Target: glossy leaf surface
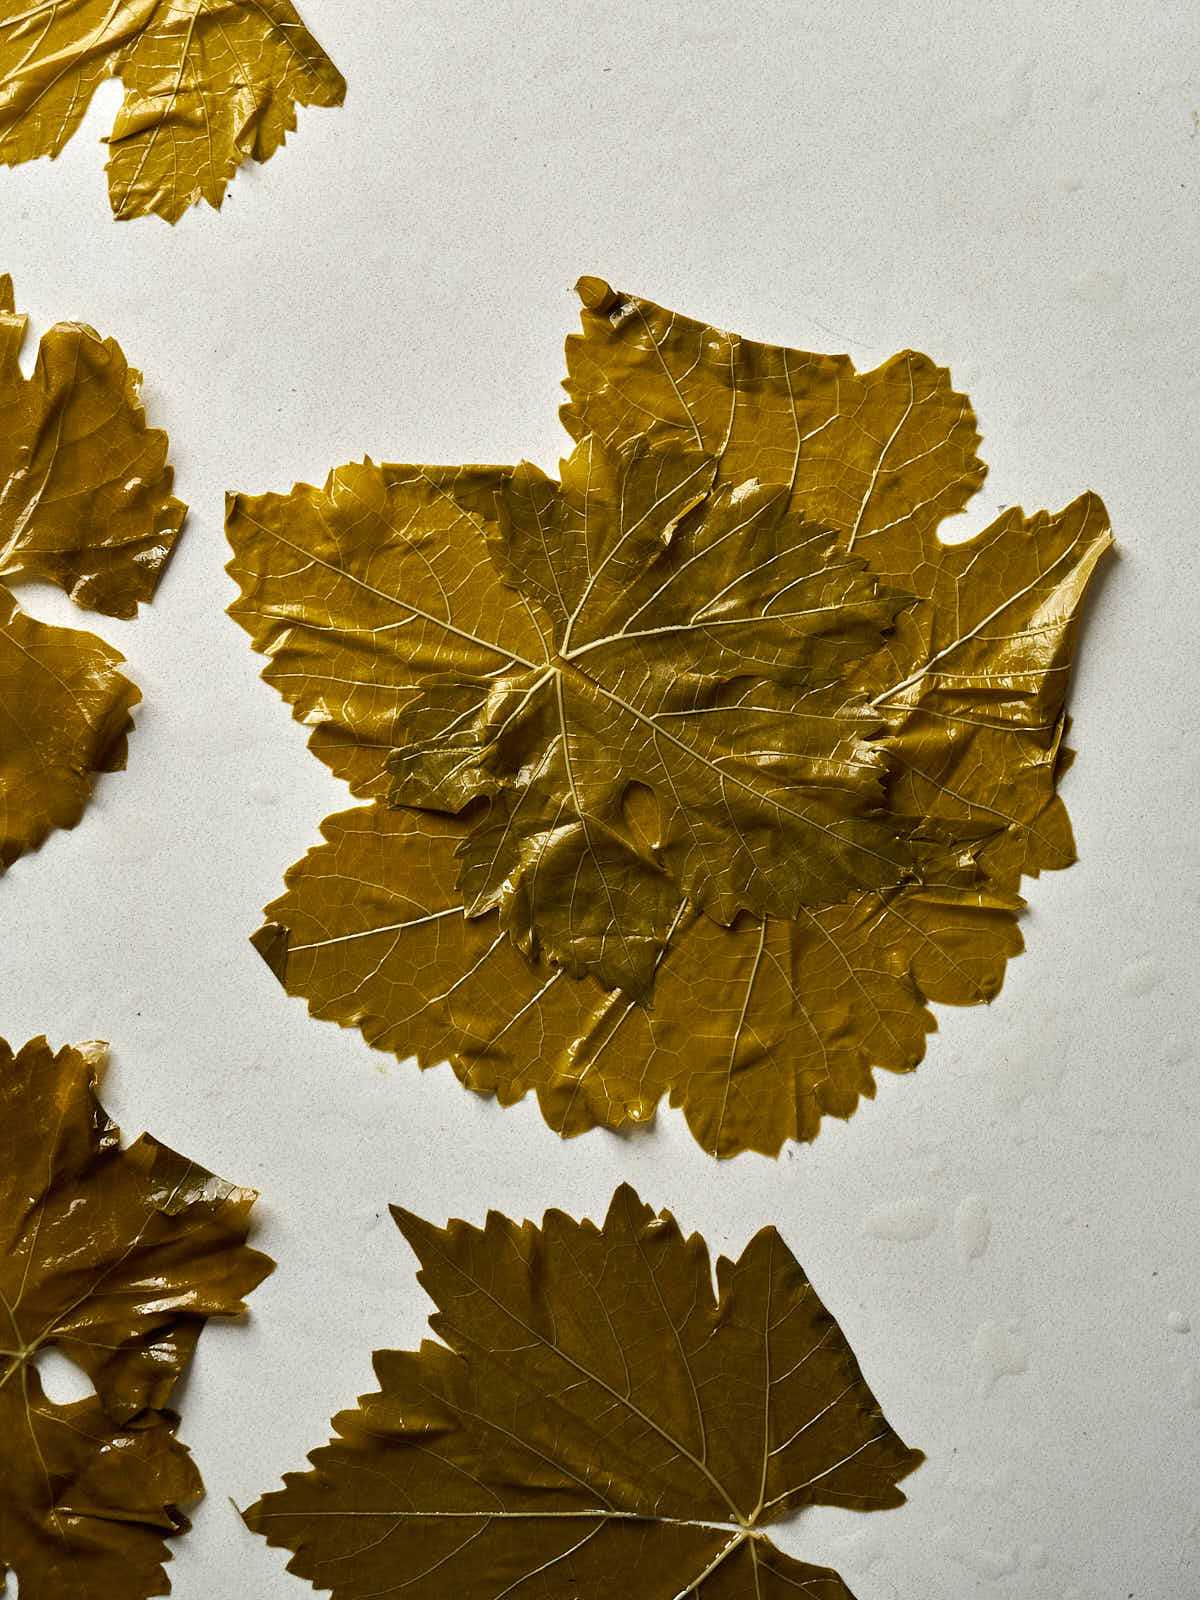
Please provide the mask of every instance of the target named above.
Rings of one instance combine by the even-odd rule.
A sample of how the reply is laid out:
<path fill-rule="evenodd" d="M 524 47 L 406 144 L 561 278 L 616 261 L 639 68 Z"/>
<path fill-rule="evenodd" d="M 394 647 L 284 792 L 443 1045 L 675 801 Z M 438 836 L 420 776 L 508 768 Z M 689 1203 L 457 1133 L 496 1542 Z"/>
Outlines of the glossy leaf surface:
<path fill-rule="evenodd" d="M 1084 593 L 1111 540 L 1103 505 L 1089 493 L 1055 514 L 1009 511 L 967 541 L 944 544 L 939 524 L 966 504 L 983 476 L 973 412 L 942 369 L 910 351 L 863 375 L 848 360 L 753 344 L 585 279 L 583 333 L 569 339 L 566 424 L 578 443 L 557 484 L 534 468 L 343 467 L 320 489 L 231 499 L 228 523 L 241 597 L 231 609 L 269 660 L 265 672 L 312 730 L 311 748 L 375 807 L 329 820 L 326 844 L 296 867 L 256 941 L 289 991 L 397 1055 L 449 1061 L 468 1085 L 509 1101 L 535 1089 L 547 1120 L 562 1133 L 647 1120 L 666 1094 L 713 1154 L 776 1150 L 873 1093 L 872 1069 L 912 1070 L 934 1025 L 927 1001 L 972 1004 L 993 999 L 1019 949 L 1020 879 L 1074 861 L 1074 838 L 1056 787 L 1065 763 L 1066 699 Z"/>
<path fill-rule="evenodd" d="M 126 93 L 109 139 L 108 179 L 112 211 L 119 220 L 155 212 L 172 223 L 200 199 L 219 208 L 230 180 L 244 160 L 268 161 L 296 126 L 296 105 L 338 106 L 345 97 L 345 81 L 303 24 L 290 0 L 12 0 L 0 10 L 0 162 L 12 165 L 41 156 L 57 156 L 78 129 L 96 87 L 108 77 L 120 78 Z"/>
<path fill-rule="evenodd" d="M 138 391 L 141 375 L 129 367 L 119 346 L 80 324 L 59 324 L 44 335 L 32 376 L 26 380 L 18 366 L 26 320 L 15 312 L 10 278 L 0 278 L 0 869 L 39 844 L 53 828 L 74 826 L 84 809 L 96 774 L 122 766 L 131 710 L 141 696 L 119 671 L 122 655 L 92 635 L 42 623 L 26 615 L 3 583 L 30 579 L 56 583 L 81 607 L 129 618 L 152 596 L 182 527 L 186 509 L 173 495 L 166 434 L 147 427 Z"/>
<path fill-rule="evenodd" d="M 844 674 L 877 648 L 894 609 L 858 562 L 840 555 L 828 535 L 786 515 L 783 491 L 753 486 L 709 492 L 715 463 L 700 455 L 649 452 L 635 440 L 614 456 L 585 442 L 565 465 L 561 487 L 528 466 L 497 478 L 498 523 L 493 528 L 455 499 L 455 481 L 366 464 L 334 473 L 325 489 L 233 500 L 228 522 L 244 597 L 233 609 L 297 703 L 335 682 L 370 697 L 365 728 L 358 711 L 362 698 L 326 697 L 319 708 L 336 769 L 364 735 L 389 744 L 390 800 L 454 813 L 484 796 L 494 803 L 467 828 L 461 878 L 473 915 L 498 907 L 519 947 L 638 994 L 648 987 L 682 893 L 726 924 L 742 909 L 787 916 L 903 877 L 908 854 L 882 814 L 881 762 L 863 736 L 873 720 L 845 688 Z M 624 816 L 625 796 L 634 783 L 653 793 L 654 841 L 639 847 Z"/>
<path fill-rule="evenodd" d="M 245 1296 L 269 1273 L 272 1263 L 245 1245 L 254 1193 L 232 1187 L 145 1135 L 125 1150 L 96 1096 L 105 1047 L 93 1044 L 53 1052 L 42 1038 L 16 1052 L 0 1041 L 0 1588 L 7 1571 L 16 1575 L 22 1600 L 137 1600 L 167 1592 L 165 1539 L 187 1528 L 186 1509 L 203 1491 L 192 1457 L 174 1435 L 179 1418 L 165 1409 L 209 1316 L 238 1316 Z M 48 1398 L 36 1366 L 40 1352 L 57 1349 L 85 1373 L 96 1390 L 89 1398 L 63 1404 Z"/>
<path fill-rule="evenodd" d="M 414 1352 L 379 1351 L 374 1360 L 380 1389 L 334 1419 L 337 1439 L 311 1454 L 312 1472 L 290 1475 L 246 1514 L 250 1527 L 293 1554 L 289 1569 L 340 1600 L 402 1590 L 415 1599 L 497 1600 L 516 1591 L 535 1600 L 671 1599 L 696 1594 L 721 1600 L 852 1599 L 837 1573 L 785 1556 L 763 1534 L 768 1525 L 817 1503 L 871 1512 L 903 1503 L 897 1484 L 923 1460 L 887 1424 L 842 1334 L 776 1230 L 764 1228 L 736 1261 L 718 1260 L 716 1295 L 708 1249 L 696 1235 L 686 1239 L 669 1213 L 656 1214 L 626 1185 L 616 1192 L 602 1228 L 548 1211 L 540 1227 L 491 1213 L 482 1229 L 454 1220 L 443 1230 L 397 1208 L 394 1218 L 421 1262 L 420 1282 L 436 1303 L 431 1339 Z"/>
<path fill-rule="evenodd" d="M 683 1109 L 695 1138 L 711 1153 L 725 1158 L 748 1148 L 775 1154 L 786 1139 L 812 1139 L 824 1114 L 847 1116 L 874 1090 L 871 1068 L 908 1071 L 921 1060 L 932 1023 L 926 999 L 969 1005 L 992 997 L 1000 988 L 1006 959 L 1021 949 L 1014 916 L 1020 901 L 992 889 L 924 888 L 815 910 L 794 922 L 741 918 L 731 930 L 686 912 L 658 970 L 651 1007 L 544 963 L 530 963 L 507 939 L 495 915 L 470 917 L 454 878 L 461 827 L 451 818 L 377 804 L 328 819 L 324 842 L 288 873 L 286 894 L 266 908 L 269 920 L 254 941 L 288 991 L 306 999 L 314 1016 L 359 1028 L 369 1043 L 427 1066 L 449 1060 L 464 1085 L 510 1105 L 534 1091 L 547 1121 L 561 1135 L 648 1122 L 663 1095 Z"/>

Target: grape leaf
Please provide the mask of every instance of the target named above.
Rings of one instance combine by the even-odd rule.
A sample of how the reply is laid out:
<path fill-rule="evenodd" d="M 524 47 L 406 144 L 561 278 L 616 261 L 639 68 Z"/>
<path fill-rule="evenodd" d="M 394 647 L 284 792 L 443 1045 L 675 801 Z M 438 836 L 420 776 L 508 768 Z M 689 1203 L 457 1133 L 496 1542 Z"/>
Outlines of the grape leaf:
<path fill-rule="evenodd" d="M 471 917 L 456 884 L 455 852 L 463 833 L 456 819 L 377 803 L 326 820 L 325 841 L 287 873 L 287 893 L 270 905 L 254 942 L 289 992 L 307 999 L 313 1016 L 359 1028 L 370 1044 L 428 1066 L 448 1060 L 465 1086 L 509 1105 L 534 1091 L 548 1125 L 566 1137 L 600 1125 L 618 1128 L 649 1122 L 662 1095 L 682 1108 L 697 1142 L 718 1158 L 752 1149 L 775 1155 L 786 1139 L 811 1140 L 823 1115 L 849 1116 L 861 1096 L 873 1096 L 872 1066 L 907 1072 L 920 1062 L 932 1021 L 924 1002 L 978 1003 L 999 992 L 1006 960 L 1022 947 L 1014 919 L 1020 901 L 995 889 L 923 888 L 814 910 L 795 922 L 743 917 L 730 930 L 680 908 L 680 929 L 660 963 L 651 1007 L 518 953 L 495 916 Z"/>
<path fill-rule="evenodd" d="M 467 1085 L 510 1102 L 532 1090 L 558 1132 L 646 1121 L 667 1094 L 707 1149 L 722 1156 L 815 1136 L 822 1114 L 848 1115 L 873 1090 L 872 1069 L 912 1070 L 935 1023 L 926 1002 L 973 1004 L 993 999 L 1020 941 L 1021 878 L 1075 860 L 1074 838 L 1056 787 L 1065 765 L 1066 696 L 1086 587 L 1111 541 L 1103 505 L 1087 493 L 1056 514 L 1007 511 L 976 536 L 948 546 L 937 530 L 982 481 L 973 412 L 941 368 L 909 351 L 862 375 L 847 360 L 757 345 L 583 279 L 583 333 L 569 339 L 566 424 L 577 443 L 557 485 L 533 468 L 348 467 L 288 495 L 231 496 L 228 524 L 241 596 L 231 609 L 269 661 L 264 671 L 312 731 L 311 748 L 374 807 L 329 820 L 325 843 L 294 869 L 255 942 L 288 990 L 396 1055 L 449 1061 Z M 706 794 L 655 753 L 658 726 L 696 728 L 721 782 Z M 815 801 L 835 807 L 806 833 L 793 814 Z M 563 717 L 581 663 L 598 683 Z M 725 774 L 746 778 L 736 806 L 726 805 Z"/>
<path fill-rule="evenodd" d="M 291 1475 L 245 1513 L 250 1528 L 293 1554 L 288 1569 L 341 1600 L 404 1590 L 414 1600 L 497 1600 L 517 1592 L 531 1600 L 606 1600 L 615 1594 L 635 1600 L 781 1600 L 798 1592 L 818 1600 L 853 1600 L 838 1574 L 782 1554 L 764 1534 L 768 1525 L 818 1503 L 871 1512 L 905 1502 L 897 1483 L 923 1461 L 887 1424 L 840 1329 L 774 1227 L 761 1230 L 736 1261 L 717 1260 L 715 1295 L 708 1247 L 622 1186 L 601 1228 L 550 1210 L 539 1227 L 490 1213 L 482 1230 L 455 1219 L 443 1230 L 395 1207 L 392 1215 L 422 1264 L 418 1279 L 438 1307 L 429 1324 L 437 1337 L 414 1351 L 378 1351 L 374 1361 L 380 1389 L 333 1419 L 337 1439 L 311 1454 L 312 1471 Z"/>
<path fill-rule="evenodd" d="M 4 583 L 37 580 L 58 584 L 81 607 L 128 618 L 152 595 L 181 530 L 187 509 L 172 494 L 165 433 L 147 428 L 138 390 L 141 375 L 129 367 L 118 345 L 79 324 L 58 324 L 42 338 L 33 375 L 25 380 L 18 365 L 26 321 L 15 313 L 11 278 L 0 276 L 0 870 L 40 843 L 53 828 L 74 826 L 83 812 L 96 774 L 123 767 L 131 710 L 141 695 L 118 670 L 124 657 L 93 635 L 44 624 L 23 613 Z"/>
<path fill-rule="evenodd" d="M 332 679 L 358 691 L 365 673 L 373 706 L 384 683 L 396 689 L 384 711 L 392 801 L 456 812 L 480 796 L 496 799 L 462 843 L 462 879 L 473 915 L 497 907 L 520 947 L 637 994 L 648 987 L 682 893 L 728 924 L 742 908 L 785 917 L 906 876 L 908 855 L 882 811 L 881 759 L 862 736 L 873 724 L 844 686 L 845 673 L 877 649 L 895 610 L 857 561 L 837 554 L 828 535 L 784 514 L 784 491 L 750 484 L 710 492 L 713 462 L 702 455 L 653 453 L 634 440 L 614 456 L 586 440 L 564 465 L 561 487 L 528 465 L 496 479 L 500 521 L 492 530 L 421 469 L 340 468 L 322 491 L 299 485 L 290 496 L 233 497 L 228 522 L 243 597 L 231 610 L 270 660 L 272 678 L 294 700 Z M 652 849 L 639 848 L 624 819 L 625 795 L 633 783 L 652 790 L 658 812 Z M 358 701 L 322 700 L 322 725 L 345 729 L 333 750 L 355 742 Z"/>
<path fill-rule="evenodd" d="M 905 351 L 863 375 L 847 359 L 754 343 L 585 278 L 580 281 L 583 332 L 567 339 L 567 403 L 560 414 L 572 438 L 599 435 L 611 449 L 634 437 L 664 448 L 705 449 L 719 458 L 718 480 L 733 483 L 752 476 L 787 484 L 795 511 L 838 534 L 843 548 L 865 558 L 879 579 L 917 598 L 858 683 L 893 726 L 885 745 L 893 776 L 889 797 L 896 817 L 937 822 L 953 845 L 990 840 L 990 876 L 1014 890 L 1021 874 L 1068 865 L 1076 858 L 1070 826 L 1053 789 L 1060 769 L 1065 700 L 1084 589 L 1111 541 L 1105 509 L 1096 495 L 1087 493 L 1056 515 L 1009 510 L 973 539 L 947 546 L 937 535 L 941 522 L 963 509 L 985 476 L 975 418 L 966 396 L 953 392 L 948 373 L 917 352 Z"/>
<path fill-rule="evenodd" d="M 296 105 L 338 106 L 344 101 L 345 81 L 302 22 L 290 0 L 15 0 L 0 18 L 0 161 L 11 166 L 41 156 L 56 157 L 79 128 L 95 89 L 108 77 L 120 77 L 126 93 L 109 139 L 108 179 L 112 211 L 119 220 L 155 213 L 173 223 L 200 199 L 219 209 L 230 179 L 245 160 L 268 161 L 296 128 Z"/>
<path fill-rule="evenodd" d="M 0 1040 L 0 1537 L 0 1590 L 9 1571 L 16 1575 L 22 1600 L 138 1600 L 167 1592 L 165 1539 L 188 1528 L 185 1508 L 202 1496 L 201 1481 L 187 1449 L 176 1439 L 177 1416 L 164 1408 L 193 1355 L 207 1317 L 241 1315 L 243 1298 L 273 1269 L 270 1259 L 245 1246 L 254 1192 L 232 1187 L 145 1135 L 126 1149 L 95 1094 L 105 1058 L 104 1045 L 90 1044 L 53 1051 L 39 1038 L 16 1053 Z M 91 1397 L 70 1403 L 51 1401 L 41 1385 L 36 1358 L 46 1349 L 58 1349 L 85 1373 L 96 1389 Z"/>

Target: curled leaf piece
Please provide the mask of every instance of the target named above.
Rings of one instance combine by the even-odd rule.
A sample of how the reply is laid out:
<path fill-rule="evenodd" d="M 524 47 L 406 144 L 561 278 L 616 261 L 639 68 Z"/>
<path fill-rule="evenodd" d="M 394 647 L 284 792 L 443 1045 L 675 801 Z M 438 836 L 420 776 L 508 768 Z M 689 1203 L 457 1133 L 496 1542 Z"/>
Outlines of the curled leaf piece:
<path fill-rule="evenodd" d="M 11 166 L 40 156 L 57 156 L 78 129 L 97 86 L 108 77 L 121 78 L 126 94 L 109 139 L 108 177 L 111 207 L 118 220 L 155 213 L 174 223 L 198 200 L 220 208 L 229 180 L 245 160 L 268 161 L 296 126 L 296 105 L 340 106 L 345 96 L 345 81 L 304 25 L 290 0 L 56 0 L 8 6 L 0 21 L 0 161 Z"/>
<path fill-rule="evenodd" d="M 166 1408 L 176 1383 L 189 1364 L 207 1317 L 241 1315 L 245 1296 L 272 1270 L 272 1262 L 245 1245 L 254 1192 L 232 1187 L 145 1135 L 126 1149 L 96 1097 L 106 1047 L 95 1043 L 53 1051 L 39 1038 L 16 1053 L 0 1040 L 0 1588 L 11 1571 L 28 1600 L 139 1600 L 168 1592 L 166 1539 L 188 1528 L 186 1508 L 200 1498 L 203 1488 L 189 1452 L 176 1438 L 177 1416 Z M 48 1398 L 36 1365 L 41 1351 L 59 1350 L 91 1380 L 95 1394 L 67 1404 Z"/>
<path fill-rule="evenodd" d="M 927 1001 L 974 1004 L 993 998 L 1017 952 L 1021 877 L 1072 863 L 1075 843 L 1056 787 L 1065 763 L 1066 698 L 1085 589 L 1112 539 L 1102 502 L 1087 493 L 1056 514 L 1008 511 L 971 539 L 950 546 L 938 532 L 983 480 L 974 415 L 943 369 L 909 351 L 862 375 L 847 360 L 751 343 L 585 279 L 583 332 L 569 339 L 566 424 L 576 443 L 556 482 L 533 467 L 347 466 L 288 495 L 230 496 L 227 524 L 241 596 L 230 609 L 268 660 L 265 672 L 311 730 L 311 747 L 374 808 L 333 818 L 256 940 L 288 990 L 397 1055 L 449 1060 L 467 1084 L 511 1101 L 535 1089 L 548 1122 L 562 1133 L 649 1119 L 663 1094 L 683 1107 L 697 1139 L 718 1156 L 814 1137 L 823 1114 L 847 1115 L 872 1088 L 872 1069 L 912 1070 L 934 1025 Z"/>
<path fill-rule="evenodd" d="M 411 1352 L 379 1351 L 374 1362 L 380 1389 L 332 1420 L 337 1437 L 245 1514 L 251 1529 L 293 1554 L 288 1569 L 341 1600 L 402 1589 L 415 1600 L 497 1600 L 518 1590 L 532 1599 L 671 1600 L 701 1593 L 716 1600 L 782 1600 L 799 1592 L 818 1600 L 853 1600 L 837 1573 L 785 1556 L 766 1537 L 766 1527 L 817 1503 L 871 1512 L 904 1503 L 898 1483 L 923 1461 L 889 1426 L 841 1332 L 775 1228 L 762 1229 L 736 1261 L 717 1260 L 715 1295 L 709 1251 L 699 1236 L 684 1237 L 670 1212 L 655 1213 L 623 1185 L 600 1228 L 551 1210 L 538 1227 L 491 1212 L 482 1230 L 455 1219 L 444 1230 L 396 1207 L 392 1215 L 421 1263 L 419 1280 L 438 1308 L 429 1322 L 437 1337 Z"/>
<path fill-rule="evenodd" d="M 131 710 L 141 696 L 118 669 L 124 658 L 91 634 L 51 626 L 25 615 L 4 583 L 31 579 L 56 583 L 81 607 L 129 618 L 152 596 L 181 529 L 187 509 L 172 496 L 166 434 L 147 427 L 138 391 L 141 375 L 129 367 L 119 346 L 80 324 L 59 324 L 44 335 L 32 377 L 24 379 L 18 362 L 26 321 L 15 312 L 10 278 L 0 276 L 0 870 L 40 843 L 53 828 L 74 826 L 83 812 L 96 774 L 123 767 Z"/>

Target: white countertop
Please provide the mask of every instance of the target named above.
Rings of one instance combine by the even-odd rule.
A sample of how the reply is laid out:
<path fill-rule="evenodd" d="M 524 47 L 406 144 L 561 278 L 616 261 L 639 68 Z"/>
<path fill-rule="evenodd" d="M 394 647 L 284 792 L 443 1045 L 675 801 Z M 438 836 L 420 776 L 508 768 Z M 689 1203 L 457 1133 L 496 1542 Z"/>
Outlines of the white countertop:
<path fill-rule="evenodd" d="M 151 420 L 168 427 L 190 523 L 156 601 L 135 624 L 85 617 L 56 594 L 22 591 L 34 614 L 98 631 L 124 651 L 144 697 L 126 773 L 105 779 L 78 830 L 57 835 L 0 881 L 0 1034 L 113 1042 L 106 1101 L 131 1139 L 142 1128 L 263 1196 L 258 1242 L 279 1260 L 243 1328 L 209 1327 L 181 1409 L 209 1493 L 170 1570 L 177 1600 L 296 1600 L 309 1591 L 233 1514 L 326 1438 L 328 1416 L 372 1386 L 371 1349 L 415 1342 L 428 1309 L 387 1201 L 436 1219 L 562 1207 L 598 1218 L 619 1179 L 734 1253 L 762 1223 L 776 1222 L 846 1331 L 889 1418 L 928 1458 L 901 1510 L 870 1516 L 814 1510 L 781 1534 L 789 1550 L 837 1566 L 860 1600 L 1188 1600 L 1200 1590 L 1200 1318 L 1197 1049 L 1200 325 L 1200 16 L 1191 0 L 817 5 L 811 0 L 466 0 L 302 0 L 303 15 L 350 82 L 344 111 L 308 111 L 284 153 L 236 177 L 223 212 L 118 225 L 109 217 L 100 147 L 120 91 L 108 84 L 62 159 L 0 172 L 0 259 L 38 333 L 58 317 L 91 321 L 144 370 Z M 447 1068 L 418 1075 L 289 1000 L 247 942 L 284 872 L 351 797 L 313 757 L 226 607 L 223 490 L 284 489 L 348 459 L 534 461 L 554 470 L 563 338 L 576 324 L 575 278 L 584 271 L 753 338 L 848 353 L 864 367 L 909 344 L 946 363 L 976 404 L 991 472 L 964 533 L 1008 503 L 1055 509 L 1087 487 L 1105 497 L 1120 549 L 1091 605 L 1072 702 L 1078 760 L 1064 783 L 1082 860 L 1028 885 L 1027 948 L 991 1009 L 941 1013 L 925 1064 L 807 1147 L 715 1166 L 669 1109 L 647 1137 L 556 1139 L 530 1102 L 506 1112 L 463 1091 Z"/>

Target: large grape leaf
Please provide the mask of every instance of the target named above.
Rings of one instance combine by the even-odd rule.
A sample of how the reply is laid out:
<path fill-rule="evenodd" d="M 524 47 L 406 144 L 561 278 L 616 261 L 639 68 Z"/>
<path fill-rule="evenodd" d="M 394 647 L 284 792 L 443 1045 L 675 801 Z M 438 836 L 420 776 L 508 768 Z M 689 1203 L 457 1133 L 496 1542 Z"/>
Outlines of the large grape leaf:
<path fill-rule="evenodd" d="M 563 1135 L 647 1123 L 664 1095 L 683 1110 L 697 1142 L 720 1158 L 751 1148 L 774 1155 L 786 1139 L 811 1140 L 823 1115 L 849 1116 L 861 1096 L 873 1096 L 872 1066 L 907 1072 L 920 1063 L 932 1021 L 926 999 L 970 1005 L 998 993 L 1006 960 L 1021 948 L 1015 897 L 983 886 L 970 891 L 936 884 L 809 911 L 796 921 L 743 917 L 729 930 L 677 903 L 679 929 L 659 965 L 651 1007 L 544 963 L 532 963 L 513 947 L 495 915 L 472 917 L 457 886 L 455 853 L 463 832 L 457 820 L 377 803 L 327 819 L 324 842 L 287 873 L 287 892 L 269 906 L 255 943 L 288 991 L 306 999 L 314 1016 L 359 1028 L 370 1044 L 427 1066 L 448 1060 L 465 1086 L 509 1104 L 534 1091 L 548 1124 Z"/>
<path fill-rule="evenodd" d="M 455 1219 L 444 1230 L 396 1208 L 395 1220 L 421 1262 L 420 1281 L 436 1304 L 430 1339 L 413 1352 L 379 1351 L 374 1362 L 380 1389 L 333 1419 L 337 1439 L 311 1454 L 312 1471 L 291 1475 L 249 1510 L 246 1521 L 271 1544 L 293 1551 L 289 1569 L 340 1600 L 402 1592 L 413 1600 L 498 1600 L 517 1593 L 531 1600 L 671 1600 L 703 1595 L 706 1600 L 853 1600 L 838 1574 L 781 1553 L 765 1535 L 767 1526 L 818 1503 L 871 1512 L 904 1503 L 897 1484 L 923 1460 L 888 1425 L 841 1331 L 775 1228 L 762 1229 L 736 1261 L 717 1260 L 715 1295 L 708 1248 L 622 1186 L 601 1228 L 550 1210 L 539 1227 L 490 1213 L 482 1230 Z"/>
<path fill-rule="evenodd" d="M 342 467 L 321 491 L 302 484 L 287 496 L 234 497 L 227 520 L 243 597 L 231 609 L 270 660 L 270 676 L 300 708 L 321 694 L 320 727 L 338 768 L 360 733 L 385 735 L 391 800 L 455 813 L 482 796 L 494 800 L 463 840 L 462 880 L 473 915 L 498 907 L 519 946 L 637 994 L 648 986 L 682 892 L 719 921 L 730 923 L 742 908 L 785 917 L 906 876 L 909 855 L 882 809 L 881 759 L 863 736 L 873 724 L 843 680 L 877 648 L 897 606 L 826 534 L 787 514 L 784 491 L 751 483 L 710 491 L 714 462 L 700 454 L 649 451 L 636 439 L 613 454 L 586 440 L 564 466 L 561 486 L 529 466 L 496 477 L 499 520 L 491 528 L 454 496 L 454 484 L 417 470 Z M 641 846 L 625 819 L 626 794 L 635 783 L 653 794 L 654 840 Z M 361 720 L 360 701 L 321 693 L 331 679 L 382 710 L 386 730 Z"/>
<path fill-rule="evenodd" d="M 1056 787 L 1065 765 L 1066 698 L 1085 590 L 1111 540 L 1103 505 L 1087 493 L 1056 514 L 1008 511 L 972 539 L 946 545 L 937 531 L 981 481 L 974 416 L 943 370 L 910 351 L 863 375 L 845 359 L 755 345 L 585 279 L 583 333 L 569 340 L 566 423 L 578 444 L 556 484 L 533 468 L 344 467 L 321 489 L 230 500 L 229 527 L 242 597 L 231 609 L 269 660 L 265 672 L 312 730 L 312 748 L 376 807 L 329 821 L 325 844 L 295 868 L 256 941 L 289 991 L 397 1055 L 450 1061 L 469 1086 L 513 1100 L 532 1089 L 558 1131 L 647 1120 L 664 1093 L 684 1108 L 697 1139 L 720 1156 L 814 1136 L 823 1113 L 846 1115 L 872 1090 L 872 1068 L 909 1071 L 923 1056 L 932 1000 L 968 1005 L 993 999 L 1020 941 L 1021 878 L 1074 861 L 1074 838 Z M 671 762 L 655 766 L 656 740 L 628 708 L 668 728 L 698 728 L 722 780 L 706 797 Z M 580 696 L 578 717 L 554 719 L 582 665 L 609 701 Z M 831 833 L 792 825 L 814 795 L 840 808 Z M 726 804 L 725 772 L 743 777 L 755 803 Z"/>
<path fill-rule="evenodd" d="M 165 1539 L 187 1528 L 186 1508 L 202 1495 L 201 1481 L 188 1451 L 175 1437 L 178 1418 L 166 1408 L 209 1316 L 239 1316 L 246 1296 L 273 1268 L 269 1259 L 245 1246 L 254 1192 L 232 1187 L 145 1135 L 126 1149 L 96 1097 L 105 1047 L 93 1044 L 53 1051 L 39 1038 L 16 1053 L 0 1040 L 0 1591 L 8 1571 L 16 1575 L 22 1600 L 140 1600 L 167 1592 Z M 38 1356 L 50 1348 L 62 1352 L 90 1378 L 96 1393 L 70 1404 L 49 1399 L 38 1376 Z"/>
<path fill-rule="evenodd" d="M 127 618 L 152 596 L 182 527 L 186 509 L 172 494 L 165 433 L 147 427 L 138 391 L 141 375 L 129 367 L 119 346 L 80 324 L 58 324 L 43 337 L 32 377 L 25 379 L 18 364 L 26 320 L 15 312 L 11 279 L 0 276 L 0 870 L 41 842 L 53 828 L 74 826 L 83 812 L 96 774 L 123 766 L 131 711 L 141 695 L 118 670 L 123 656 L 93 635 L 44 624 L 26 615 L 3 583 L 33 579 L 59 584 L 80 607 Z"/>
<path fill-rule="evenodd" d="M 118 220 L 155 213 L 174 223 L 200 199 L 219 209 L 230 179 L 245 160 L 268 161 L 296 126 L 296 105 L 336 106 L 344 101 L 345 81 L 302 22 L 290 0 L 8 0 L 0 15 L 0 162 L 12 165 L 41 156 L 57 156 L 78 129 L 97 86 L 108 77 L 120 77 L 126 92 L 109 141 L 108 179 L 112 209 Z"/>
<path fill-rule="evenodd" d="M 952 390 L 948 373 L 917 352 L 905 351 L 864 375 L 846 358 L 756 344 L 586 278 L 581 280 L 582 332 L 567 339 L 565 427 L 575 439 L 599 435 L 611 449 L 635 437 L 665 448 L 706 450 L 719 458 L 718 481 L 734 483 L 750 475 L 786 484 L 796 512 L 836 532 L 843 548 L 865 558 L 879 578 L 918 599 L 858 682 L 893 727 L 886 746 L 892 777 L 890 800 L 896 818 L 932 822 L 957 846 L 975 837 L 990 840 L 990 876 L 1015 889 L 1021 874 L 1068 865 L 1076 858 L 1069 823 L 1054 790 L 1060 767 L 1065 702 L 1083 593 L 1111 538 L 1104 506 L 1087 493 L 1056 515 L 1009 510 L 976 537 L 950 546 L 938 537 L 942 521 L 963 509 L 984 478 L 975 416 L 966 397 Z"/>

